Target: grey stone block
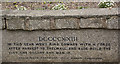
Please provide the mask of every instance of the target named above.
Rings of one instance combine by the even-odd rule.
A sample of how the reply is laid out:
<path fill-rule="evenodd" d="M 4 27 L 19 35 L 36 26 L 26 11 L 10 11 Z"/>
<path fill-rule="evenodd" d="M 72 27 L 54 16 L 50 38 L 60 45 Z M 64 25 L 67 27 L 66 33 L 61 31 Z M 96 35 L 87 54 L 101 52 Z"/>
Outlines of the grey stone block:
<path fill-rule="evenodd" d="M 118 16 L 115 16 L 111 17 L 111 18 L 107 20 L 107 28 L 110 29 L 120 29 L 119 22 L 120 24 L 119 17 Z"/>
<path fill-rule="evenodd" d="M 75 18 L 66 18 L 62 19 L 55 19 L 56 29 L 66 29 L 64 28 L 77 29 L 78 27 L 78 23 L 79 19 Z"/>
<path fill-rule="evenodd" d="M 83 18 L 82 17 L 79 24 L 80 28 L 102 28 L 106 27 L 106 23 L 105 18 L 87 18 L 85 19 Z"/>
<path fill-rule="evenodd" d="M 2 29 L 2 19 L 0 17 L 0 29 Z"/>
<path fill-rule="evenodd" d="M 118 8 L 114 8 L 110 9 L 106 8 L 86 8 L 88 9 L 83 9 L 79 10 L 75 9 L 77 10 L 48 10 L 50 11 L 46 10 L 30 10 L 20 11 L 16 10 L 18 11 L 14 10 L 16 11 L 11 11 L 7 14 L 5 15 L 10 16 L 40 16 L 38 17 L 48 16 L 46 17 L 52 16 L 56 17 L 63 16 L 94 16 L 98 15 L 96 16 L 105 15 L 118 15 L 119 14 L 118 10 L 120 10 Z"/>
<path fill-rule="evenodd" d="M 1 16 L 0 18 L 0 29 L 4 29 L 5 27 L 5 21 Z"/>
<path fill-rule="evenodd" d="M 50 29 L 50 19 L 31 19 L 27 21 L 28 22 L 28 25 L 26 23 L 25 26 L 26 28 L 24 30 L 38 30 L 38 29 L 43 29 L 46 30 L 46 29 Z M 29 27 L 27 28 L 27 27 Z M 28 26 L 29 25 L 29 26 Z"/>
<path fill-rule="evenodd" d="M 24 18 L 18 17 L 8 17 L 10 18 L 7 17 L 6 23 L 7 29 L 11 30 L 22 29 L 24 28 Z"/>
<path fill-rule="evenodd" d="M 2 30 L 0 30 L 0 64 L 2 63 Z"/>

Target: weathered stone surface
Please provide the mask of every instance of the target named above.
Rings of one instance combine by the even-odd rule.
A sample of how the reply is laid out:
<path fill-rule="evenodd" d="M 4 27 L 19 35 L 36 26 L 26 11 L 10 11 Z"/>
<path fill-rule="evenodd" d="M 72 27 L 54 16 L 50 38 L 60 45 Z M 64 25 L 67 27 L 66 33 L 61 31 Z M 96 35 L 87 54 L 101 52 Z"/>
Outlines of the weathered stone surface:
<path fill-rule="evenodd" d="M 2 29 L 2 20 L 0 16 L 0 29 Z"/>
<path fill-rule="evenodd" d="M 118 13 L 119 15 L 118 9 L 114 8 L 110 10 L 108 9 L 103 9 L 105 8 L 101 9 L 94 9 L 74 10 L 61 10 L 63 11 L 58 10 L 52 11 L 53 10 L 47 11 L 21 11 L 4 11 L 3 14 L 5 14 L 7 19 L 6 24 L 6 29 L 10 29 L 8 30 L 2 30 L 3 32 L 0 36 L 3 34 L 2 41 L 3 39 L 3 57 L 1 60 L 3 59 L 3 62 L 117 62 L 119 61 L 118 54 L 119 56 L 118 50 L 119 52 L 119 40 L 118 42 L 119 36 L 119 28 Z M 85 28 L 101 28 L 116 29 L 116 30 L 96 29 L 83 29 Z M 1 29 L 5 28 L 5 21 L 2 21 L 2 23 L 0 23 L 0 27 Z M 46 31 L 50 29 L 79 29 L 77 30 L 54 30 Z M 40 42 L 39 37 L 50 37 L 49 39 L 41 41 Z M 77 37 L 76 41 L 74 41 L 68 38 L 70 37 Z M 68 39 L 61 38 L 65 41 L 60 41 L 61 39 L 58 39 L 61 37 L 67 37 Z M 62 48 L 59 50 L 55 50 L 54 48 L 56 47 Z M 32 49 L 31 47 L 38 47 L 38 49 Z M 24 31 L 26 30 L 37 30 L 35 31 Z M 64 48 L 65 46 L 67 49 L 68 50 L 63 50 Z M 105 17 L 108 17 L 110 16 L 112 17 L 108 19 Z M 40 45 L 35 45 L 36 43 L 40 43 Z M 53 48 L 47 49 L 46 48 L 49 47 L 53 47 Z M 17 30 L 15 31 L 8 31 L 10 30 Z M 15 47 L 20 47 L 20 51 L 18 48 Z M 66 44 L 66 45 L 62 45 L 62 43 Z M 82 43 L 85 43 L 85 45 L 82 45 Z M 79 31 L 80 28 L 84 28 L 80 30 Z M 51 38 L 53 37 L 56 38 L 56 39 Z M 72 41 L 67 41 L 65 40 L 70 40 Z M 89 50 L 84 50 L 87 48 Z M 32 53 L 30 55 L 30 52 L 34 52 Z M 22 29 L 23 30 L 18 30 L 18 29 Z M 58 58 L 53 58 L 53 57 L 57 57 Z M 55 41 L 57 40 L 55 39 L 59 40 L 59 41 Z M 47 45 L 43 45 L 47 43 Z M 72 45 L 67 45 L 69 44 L 71 44 Z M 44 53 L 44 54 L 42 53 L 43 51 Z M 12 45 L 9 44 L 11 43 Z M 29 47 L 30 47 L 30 48 L 26 48 Z M 92 47 L 92 51 L 91 49 Z M 0 57 L 1 59 L 1 55 Z"/>
<path fill-rule="evenodd" d="M 50 19 L 37 18 L 33 18 L 35 19 L 30 19 L 25 21 L 25 26 L 27 27 L 23 30 L 36 30 L 41 29 L 45 30 L 48 29 L 49 31 L 50 27 Z M 28 27 L 28 25 L 29 25 L 29 26 Z"/>
<path fill-rule="evenodd" d="M 3 62 L 118 62 L 118 40 L 119 30 L 114 30 L 96 29 L 83 29 L 81 30 L 64 30 L 46 31 L 15 31 L 3 30 Z M 45 40 L 41 41 L 40 42 L 39 37 L 71 37 L 77 37 L 77 40 L 75 41 L 54 41 L 56 40 L 52 41 L 51 42 L 51 38 L 48 42 L 48 39 L 44 41 Z M 52 49 L 46 50 L 46 47 L 61 47 L 61 48 L 65 47 L 69 48 L 67 50 L 59 49 L 61 50 L 56 50 Z M 32 49 L 26 50 L 23 48 L 26 47 L 39 47 L 38 49 L 30 50 Z M 63 43 L 70 44 L 74 43 L 74 44 L 74 45 L 62 45 L 62 44 Z M 34 44 L 38 43 L 41 45 L 30 45 L 32 43 Z M 60 53 L 61 52 L 68 52 L 68 55 L 67 53 L 63 54 Z M 85 50 L 84 47 L 87 47 L 88 49 L 89 50 Z M 36 53 L 29 54 L 30 51 Z M 20 47 L 20 51 L 19 48 L 11 48 L 13 47 Z M 95 48 L 90 50 L 90 49 L 88 48 L 92 47 Z M 83 43 L 88 43 L 84 45 L 84 44 L 82 46 L 82 42 Z M 27 51 L 27 54 L 25 52 L 24 54 L 22 53 Z M 38 53 L 40 52 L 46 52 L 44 53 Z M 48 58 L 47 57 L 53 57 L 51 58 L 48 59 Z M 78 44 L 76 46 L 75 44 L 75 42 L 76 43 Z M 101 47 L 101 49 L 97 49 L 100 47 Z M 18 53 L 13 53 L 13 52 L 17 52 Z M 34 57 L 35 58 L 30 58 L 30 57 Z M 44 58 L 42 58 L 40 57 L 46 57 L 43 59 Z M 94 58 L 98 58 L 99 59 L 94 59 Z M 45 49 L 43 48 L 41 47 L 45 47 Z M 60 52 L 57 54 L 56 52 Z M 55 57 L 58 57 L 56 58 L 52 58 Z M 44 44 L 47 43 L 47 45 Z M 77 50 L 75 49 L 76 47 L 77 49 Z M 38 58 L 38 59 L 36 58 L 37 56 Z M 57 45 L 60 44 L 61 44 L 61 45 Z M 89 44 L 91 45 L 86 45 Z M 26 58 L 29 57 L 28 59 Z M 91 58 L 93 59 L 88 59 Z M 9 46 L 8 44 L 9 42 Z M 11 46 L 10 44 L 11 42 Z M 28 45 L 26 44 L 30 44 Z M 10 51 L 10 55 L 9 53 Z M 50 44 L 51 43 L 51 46 Z M 47 53 L 48 52 L 50 53 Z M 70 52 L 70 55 L 69 53 Z M 61 58 L 62 57 L 64 58 Z M 83 59 L 80 59 L 81 58 Z"/>
<path fill-rule="evenodd" d="M 3 11 L 3 14 L 7 16 L 6 18 L 10 17 L 11 18 L 7 19 L 6 25 L 7 29 L 14 30 L 20 29 L 25 30 L 33 30 L 46 29 L 44 30 L 51 29 L 71 29 L 88 28 L 101 28 L 116 29 L 120 29 L 118 28 L 117 19 L 112 18 L 110 19 L 105 19 L 104 17 L 110 16 L 114 16 L 117 17 L 120 13 L 118 11 L 119 8 L 105 9 L 107 8 L 92 8 L 94 9 L 89 8 L 91 9 L 77 10 L 48 10 L 50 11 L 45 10 L 35 11 L 37 10 L 18 11 Z M 26 20 L 27 17 L 30 17 L 30 19 Z M 35 19 L 31 19 L 31 17 L 37 18 Z M 52 20 L 51 22 L 51 18 L 53 18 Z M 43 19 L 41 19 L 39 18 L 43 18 Z M 48 18 L 46 19 L 44 19 L 44 18 Z"/>
<path fill-rule="evenodd" d="M 108 25 L 106 25 L 106 21 L 105 18 L 85 18 L 87 19 L 81 18 L 79 24 L 80 28 L 104 28 Z"/>
<path fill-rule="evenodd" d="M 5 27 L 5 21 L 1 16 L 0 18 L 0 29 L 4 29 Z"/>
<path fill-rule="evenodd" d="M 2 30 L 0 30 L 0 64 L 2 63 Z"/>
<path fill-rule="evenodd" d="M 119 24 L 118 26 L 119 22 L 118 19 L 120 18 L 117 16 L 111 16 L 110 18 L 106 18 L 106 16 L 100 17 L 93 17 L 89 18 L 91 17 L 82 18 L 78 19 L 79 18 L 75 18 L 71 17 L 73 18 L 68 17 L 60 18 L 55 18 L 54 20 L 54 16 L 52 19 L 50 18 L 32 17 L 29 17 L 31 18 L 24 16 L 26 17 L 15 17 L 11 16 L 13 17 L 9 17 L 6 22 L 7 29 L 14 30 L 20 29 L 25 30 L 39 30 L 43 29 L 43 30 L 58 29 L 72 29 L 87 28 L 100 28 L 115 29 L 120 29 Z M 5 24 L 4 21 L 5 23 L 4 19 L 1 24 L 1 28 L 5 28 Z"/>
<path fill-rule="evenodd" d="M 119 22 L 120 17 L 116 16 L 114 16 L 109 19 L 107 19 L 107 28 L 110 29 L 120 29 L 120 20 Z"/>
<path fill-rule="evenodd" d="M 46 10 L 32 10 L 18 11 L 19 10 L 15 11 L 11 11 L 7 14 L 5 15 L 10 16 L 35 16 L 33 17 L 37 16 L 42 17 L 47 17 L 52 16 L 57 17 L 64 16 L 62 17 L 67 16 L 78 16 L 76 17 L 85 16 L 95 16 L 108 15 L 118 15 L 120 12 L 118 12 L 119 8 L 114 8 L 110 9 L 106 8 L 87 8 L 89 9 L 85 9 L 77 10 L 78 9 L 74 10 L 48 10 L 50 11 Z"/>
<path fill-rule="evenodd" d="M 2 63 L 2 30 L 1 29 L 3 29 L 3 25 L 2 18 L 2 12 L 1 11 L 2 5 L 0 4 L 0 64 Z"/>
<path fill-rule="evenodd" d="M 13 17 L 7 17 L 6 23 L 7 29 L 12 30 L 20 29 L 24 29 L 24 18 L 20 17 L 15 17 L 17 16 Z"/>
<path fill-rule="evenodd" d="M 79 19 L 75 18 L 66 18 L 62 19 L 55 19 L 56 30 L 57 29 L 63 29 L 67 28 L 74 29 L 78 29 L 78 27 L 79 29 L 78 24 L 79 26 L 78 21 L 81 21 Z"/>

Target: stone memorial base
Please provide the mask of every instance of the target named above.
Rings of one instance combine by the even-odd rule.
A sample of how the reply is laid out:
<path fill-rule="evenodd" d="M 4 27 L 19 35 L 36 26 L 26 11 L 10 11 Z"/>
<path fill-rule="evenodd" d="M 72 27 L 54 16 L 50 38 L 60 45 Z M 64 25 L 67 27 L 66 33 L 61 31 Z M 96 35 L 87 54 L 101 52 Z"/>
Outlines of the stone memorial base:
<path fill-rule="evenodd" d="M 3 31 L 4 36 L 3 37 L 3 46 L 6 48 L 3 48 L 3 62 L 8 62 L 12 61 L 19 62 L 40 62 L 38 61 L 45 62 L 101 62 L 117 62 L 118 56 L 118 37 L 119 33 L 117 32 L 120 30 L 113 30 L 95 29 L 84 29 L 80 30 L 65 30 L 47 31 L 31 31 L 33 32 L 25 31 Z M 9 58 L 8 56 L 9 54 Z"/>
<path fill-rule="evenodd" d="M 91 9 L 81 10 L 77 10 L 49 11 L 3 11 L 2 21 L 3 19 L 3 21 L 0 27 L 2 31 L 2 60 L 3 64 L 118 64 L 120 61 L 119 46 L 120 48 L 119 37 L 120 28 L 119 25 L 119 14 L 118 9 L 114 8 L 110 10 L 108 9 Z M 97 11 L 96 13 L 94 12 Z M 55 13 L 57 14 L 52 14 Z"/>

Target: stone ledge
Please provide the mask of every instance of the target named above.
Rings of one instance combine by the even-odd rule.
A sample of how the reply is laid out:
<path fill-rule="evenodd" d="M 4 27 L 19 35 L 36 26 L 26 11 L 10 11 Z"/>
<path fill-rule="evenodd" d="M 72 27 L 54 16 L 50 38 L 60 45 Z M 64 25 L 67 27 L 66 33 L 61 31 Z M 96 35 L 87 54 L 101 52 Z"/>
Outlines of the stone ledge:
<path fill-rule="evenodd" d="M 9 30 L 19 30 L 17 29 L 22 30 L 44 30 L 61 29 L 78 29 L 93 28 L 100 29 L 98 28 L 109 29 L 120 29 L 119 24 L 119 15 L 120 13 L 119 13 L 117 8 L 114 8 L 110 10 L 108 9 L 92 9 L 76 10 L 61 10 L 63 11 L 57 10 L 51 10 L 47 11 L 49 10 L 31 11 L 33 10 L 25 11 L 3 11 L 3 17 L 7 18 L 5 19 L 7 20 L 2 20 L 4 21 L 1 29 L 5 28 Z"/>
<path fill-rule="evenodd" d="M 12 11 L 14 10 L 10 11 L 4 11 L 4 14 L 8 16 L 26 16 L 37 17 L 35 16 L 39 17 L 37 16 L 42 17 L 47 17 L 51 16 L 58 17 L 63 16 L 61 17 L 66 16 L 72 16 L 79 17 L 83 17 L 88 16 L 86 17 L 91 16 L 99 16 L 112 15 L 116 15 L 120 14 L 120 12 L 118 12 L 119 8 L 114 8 L 110 9 L 106 8 L 88 8 L 88 9 L 74 10 L 32 10 L 20 11 L 16 10 Z"/>

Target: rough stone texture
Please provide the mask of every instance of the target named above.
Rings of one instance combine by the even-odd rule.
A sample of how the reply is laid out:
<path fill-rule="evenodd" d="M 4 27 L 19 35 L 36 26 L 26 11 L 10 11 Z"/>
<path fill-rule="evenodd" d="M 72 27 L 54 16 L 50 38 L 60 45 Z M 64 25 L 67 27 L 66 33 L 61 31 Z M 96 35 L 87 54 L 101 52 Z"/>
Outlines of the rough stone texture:
<path fill-rule="evenodd" d="M 0 5 L 0 29 L 4 29 L 5 24 L 4 26 L 4 19 L 3 21 L 4 16 L 3 18 L 2 15 L 1 4 Z"/>
<path fill-rule="evenodd" d="M 1 29 L 3 29 L 3 25 L 4 25 L 2 21 L 2 14 L 1 9 L 2 5 L 0 4 L 0 64 L 2 63 L 2 30 Z"/>
<path fill-rule="evenodd" d="M 0 29 L 4 29 L 5 27 L 5 21 L 1 16 L 0 18 Z"/>
<path fill-rule="evenodd" d="M 32 18 L 32 19 L 28 17 L 7 17 L 6 23 L 7 29 L 12 30 L 22 29 L 23 30 L 31 30 L 44 29 L 50 29 L 50 19 L 46 19 L 36 18 Z"/>
<path fill-rule="evenodd" d="M 0 16 L 0 29 L 2 29 L 2 20 Z"/>
<path fill-rule="evenodd" d="M 118 60 L 118 40 L 119 30 L 114 30 L 98 29 L 83 29 L 81 30 L 62 30 L 46 31 L 15 31 L 3 30 L 3 62 L 118 62 L 119 58 Z M 9 47 L 13 47 L 12 46 L 8 46 L 7 43 L 79 43 L 77 44 L 82 43 L 97 43 L 95 44 L 102 43 L 110 43 L 111 45 L 111 50 L 90 50 L 92 51 L 88 50 L 87 51 L 83 50 L 56 50 L 58 52 L 63 51 L 66 52 L 64 51 L 69 51 L 72 53 L 70 54 L 26 54 L 28 55 L 24 54 L 8 54 L 8 52 L 19 51 L 17 52 L 24 51 L 26 50 L 8 50 Z M 41 59 L 18 59 L 18 57 L 66 57 L 64 58 L 73 57 L 80 57 L 85 58 L 83 57 L 92 58 L 97 58 L 99 57 L 103 59 L 104 60 L 97 59 L 99 60 L 95 60 L 81 59 L 83 60 L 78 59 L 74 60 L 75 59 L 43 59 L 45 60 Z M 41 37 L 74 37 L 74 36 L 78 37 L 78 41 L 38 41 L 38 38 Z M 27 50 L 28 52 L 31 51 L 38 51 L 36 52 L 43 51 L 47 51 L 47 50 L 43 50 L 42 49 L 38 50 Z M 51 47 L 64 47 L 62 46 L 52 45 L 54 46 Z M 74 46 L 76 47 L 83 47 L 83 46 Z M 49 51 L 56 51 L 54 50 L 48 50 Z M 50 47 L 52 46 L 44 46 L 46 47 Z M 71 47 L 71 46 L 64 46 L 66 47 Z M 31 46 L 25 46 L 28 47 L 33 47 Z M 26 47 L 24 46 L 19 46 L 22 47 Z M 86 46 L 84 47 L 89 47 L 90 46 Z M 43 46 L 38 46 L 41 47 Z M 72 48 L 73 47 L 74 47 L 73 45 Z"/>
<path fill-rule="evenodd" d="M 34 18 L 34 19 L 29 19 L 25 21 L 25 26 L 26 26 L 26 28 L 24 30 L 38 30 L 38 29 L 42 29 L 45 30 L 45 29 L 50 29 L 50 19 L 43 19 L 43 18 Z M 29 24 L 27 25 L 27 24 Z M 29 25 L 29 26 L 28 26 Z M 28 28 L 27 27 L 28 27 Z"/>
<path fill-rule="evenodd" d="M 81 29 L 82 28 L 105 28 L 107 26 L 106 23 L 106 19 L 104 18 L 85 18 L 87 19 L 81 18 L 80 21 L 79 25 Z"/>
<path fill-rule="evenodd" d="M 20 29 L 24 29 L 24 21 L 25 19 L 20 17 L 14 16 L 16 17 L 7 17 L 6 24 L 7 29 L 12 30 Z"/>
<path fill-rule="evenodd" d="M 110 29 L 120 29 L 120 25 L 119 27 L 120 22 L 120 20 L 119 22 L 120 17 L 115 16 L 111 17 L 111 18 L 107 20 L 107 28 Z"/>
<path fill-rule="evenodd" d="M 40 29 L 44 30 L 57 29 L 73 29 L 88 28 L 100 28 L 115 29 L 120 29 L 119 23 L 118 19 L 120 18 L 117 16 L 110 16 L 108 19 L 106 16 L 98 17 L 93 17 L 79 18 L 73 17 L 75 18 L 71 17 L 60 17 L 58 18 L 52 17 L 52 20 L 50 16 L 49 18 L 44 17 L 46 18 L 36 17 L 25 17 L 27 16 L 23 17 L 18 17 L 10 16 L 12 17 L 7 17 L 6 23 L 7 29 L 12 30 L 22 29 L 23 30 L 42 30 Z M 3 25 L 1 25 L 1 29 L 2 27 L 5 28 L 5 24 L 4 22 L 6 21 L 3 21 Z"/>
<path fill-rule="evenodd" d="M 50 11 L 46 10 L 32 10 L 18 11 L 11 11 L 7 14 L 5 15 L 10 16 L 35 16 L 44 17 L 48 16 L 46 17 L 53 16 L 57 17 L 64 16 L 79 16 L 77 17 L 82 16 L 95 16 L 108 15 L 118 15 L 120 12 L 118 12 L 118 9 L 120 8 L 114 8 L 110 9 L 106 8 L 88 8 L 88 9 L 74 10 L 48 10 Z"/>
<path fill-rule="evenodd" d="M 2 30 L 0 30 L 0 64 L 2 63 Z"/>
<path fill-rule="evenodd" d="M 76 10 L 48 10 L 50 11 L 46 10 L 35 10 L 31 11 L 33 10 L 21 11 L 3 11 L 3 14 L 6 15 L 7 20 L 6 21 L 6 28 L 10 30 L 15 30 L 19 29 L 24 30 L 37 30 L 41 29 L 45 30 L 54 29 L 71 29 L 88 28 L 99 28 L 116 29 L 120 29 L 118 23 L 118 18 L 117 18 L 120 13 L 118 11 L 119 8 L 111 8 L 113 9 L 102 8 L 98 9 L 94 8 L 92 9 Z M 109 19 L 105 17 L 109 17 L 110 16 L 112 17 Z M 52 17 L 52 21 L 51 19 Z M 1 26 L 0 28 L 2 28 Z"/>
<path fill-rule="evenodd" d="M 112 8 L 114 9 L 108 10 L 110 9 L 91 9 L 79 10 L 75 10 L 49 11 L 4 11 L 3 14 L 6 15 L 6 29 L 9 29 L 7 30 L 3 30 L 3 38 L 2 36 L 3 44 L 3 62 L 118 62 L 119 61 L 118 56 L 118 51 L 119 51 L 118 47 L 119 41 L 118 42 L 119 36 L 119 31 L 118 29 L 120 29 L 118 23 L 119 25 L 118 17 L 118 13 L 119 15 L 118 9 Z M 89 51 L 91 50 L 86 51 L 78 50 L 73 51 L 69 50 L 73 53 L 71 54 L 48 54 L 49 55 L 43 54 L 32 54 L 25 55 L 17 54 L 9 55 L 8 52 L 12 52 L 17 50 L 8 50 L 8 48 L 7 43 L 11 43 L 37 43 L 35 42 L 43 43 L 83 43 L 81 42 L 87 43 L 85 42 L 92 43 L 111 43 L 111 45 L 112 49 L 109 51 L 95 51 L 97 50 Z M 64 58 L 71 57 L 89 57 L 87 58 L 93 57 L 91 58 L 101 57 L 104 59 L 102 60 L 89 60 L 85 59 L 81 60 L 65 59 L 44 59 L 46 60 L 38 59 L 37 60 L 31 59 L 19 59 L 17 58 L 22 56 L 25 57 L 35 56 L 36 57 L 50 57 L 48 56 L 56 57 L 66 57 Z M 57 41 L 41 41 L 43 42 L 38 41 L 38 38 L 41 37 L 49 37 L 71 37 L 75 36 L 78 37 L 78 41 L 74 42 L 72 41 L 68 42 L 64 41 L 61 42 Z M 54 30 L 46 31 L 40 30 L 43 29 L 47 30 L 52 29 L 78 29 L 80 28 L 101 28 L 116 29 L 116 30 L 97 29 L 90 29 L 72 30 Z M 0 27 L 1 29 L 5 28 L 5 20 L 0 23 Z M 36 31 L 23 31 L 25 30 L 38 30 Z M 2 63 L 5 64 L 13 64 L 11 63 Z M 106 18 L 107 16 L 111 16 L 110 18 Z M 10 30 L 16 30 L 18 31 L 8 31 Z M 58 46 L 52 46 L 55 47 L 60 47 Z M 26 51 L 24 50 L 18 50 L 21 51 Z M 43 50 L 36 50 L 39 51 L 43 51 Z M 67 64 L 65 63 L 59 63 L 62 64 Z M 108 64 L 106 63 L 100 63 L 103 64 Z M 60 52 L 60 50 L 56 50 L 59 52 Z M 114 64 L 119 64 L 117 63 L 112 63 Z M 28 63 L 29 64 L 34 64 L 32 63 Z M 56 63 L 52 63 L 50 64 L 55 64 Z M 19 29 L 23 29 L 21 30 L 17 30 Z M 23 63 L 23 64 L 27 64 L 27 63 Z M 77 63 L 77 64 L 81 64 L 80 63 Z M 85 63 L 81 63 L 82 64 L 84 64 Z M 110 64 L 112 64 L 111 63 L 107 63 Z M 52 21 L 51 19 L 52 16 Z M 38 46 L 41 47 L 43 46 Z M 70 46 L 65 46 L 68 47 Z M 80 47 L 82 46 L 77 46 Z M 29 51 L 31 50 L 26 50 Z M 18 64 L 20 63 L 15 63 Z M 23 47 L 22 45 L 21 47 Z M 34 51 L 33 49 L 32 51 Z M 51 51 L 50 49 L 49 51 Z M 47 63 L 49 64 L 51 63 Z M 67 63 L 69 64 L 71 63 Z M 94 63 L 96 64 L 98 63 Z M 43 64 L 45 63 L 42 63 Z"/>
<path fill-rule="evenodd" d="M 79 19 L 75 18 L 66 18 L 62 19 L 55 19 L 55 23 L 56 29 L 66 29 L 64 28 L 70 29 L 68 28 L 73 29 L 78 29 L 79 28 L 78 25 L 78 21 L 81 21 Z"/>

